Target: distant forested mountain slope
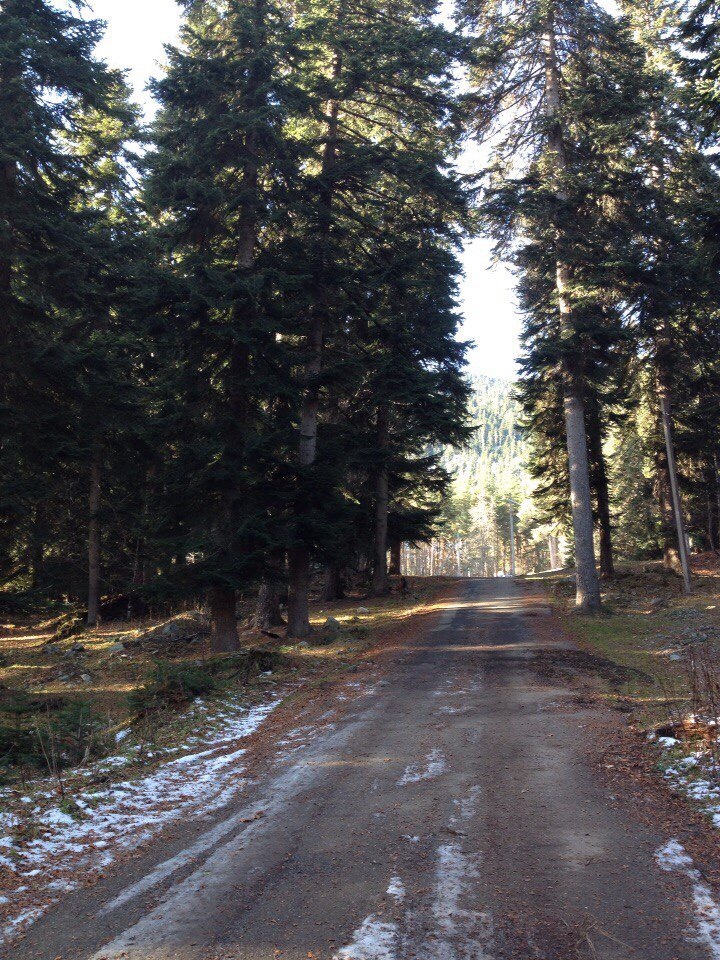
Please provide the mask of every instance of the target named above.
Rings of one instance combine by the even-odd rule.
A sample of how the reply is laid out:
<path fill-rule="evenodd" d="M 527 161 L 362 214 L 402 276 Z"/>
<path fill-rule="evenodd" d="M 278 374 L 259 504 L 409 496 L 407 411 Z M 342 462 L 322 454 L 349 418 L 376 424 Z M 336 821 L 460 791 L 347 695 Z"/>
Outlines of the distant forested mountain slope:
<path fill-rule="evenodd" d="M 460 450 L 449 448 L 444 455 L 444 465 L 455 473 L 457 488 L 463 490 L 490 487 L 503 495 L 511 495 L 524 473 L 522 465 L 525 457 L 525 440 L 518 428 L 519 408 L 513 397 L 513 386 L 511 382 L 482 376 L 473 379 L 473 394 L 470 405 L 471 421 L 477 427 L 468 449 Z"/>
<path fill-rule="evenodd" d="M 480 376 L 473 379 L 473 394 L 470 406 L 471 417 L 476 430 L 467 448 L 445 448 L 442 464 L 453 473 L 453 491 L 445 511 L 443 535 L 432 543 L 407 552 L 407 564 L 409 573 L 440 573 L 491 576 L 510 571 L 511 563 L 510 539 L 510 513 L 514 518 L 517 571 L 538 569 L 550 565 L 550 540 L 554 532 L 538 522 L 531 498 L 532 482 L 526 470 L 527 442 L 519 427 L 520 407 L 514 398 L 512 382 Z"/>

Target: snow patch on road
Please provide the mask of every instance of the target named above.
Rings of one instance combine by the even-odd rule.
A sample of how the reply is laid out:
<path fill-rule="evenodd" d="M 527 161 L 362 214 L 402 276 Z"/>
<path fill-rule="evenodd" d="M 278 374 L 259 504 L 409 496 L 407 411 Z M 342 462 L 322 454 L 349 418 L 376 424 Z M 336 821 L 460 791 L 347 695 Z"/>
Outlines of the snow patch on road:
<path fill-rule="evenodd" d="M 364 920 L 362 924 L 355 932 L 351 943 L 334 955 L 333 960 L 396 960 L 396 945 L 398 937 L 398 929 L 396 924 L 379 919 L 376 915 L 372 915 Z"/>
<path fill-rule="evenodd" d="M 482 789 L 480 786 L 473 786 L 470 790 L 467 796 L 453 801 L 459 812 L 459 818 L 463 821 L 469 821 L 475 816 L 477 805 L 481 795 Z M 456 822 L 458 818 L 452 816 L 451 821 Z"/>
<path fill-rule="evenodd" d="M 423 762 L 419 764 L 412 764 L 407 766 L 402 776 L 398 781 L 399 786 L 430 780 L 442 775 L 447 770 L 447 764 L 443 753 L 438 749 L 433 749 L 427 756 Z"/>
<path fill-rule="evenodd" d="M 720 908 L 710 888 L 694 865 L 692 860 L 678 840 L 673 839 L 656 852 L 655 856 L 660 868 L 668 872 L 681 872 L 691 880 L 693 887 L 693 902 L 696 919 L 696 930 L 692 939 L 706 946 L 714 960 L 720 960 Z"/>
<path fill-rule="evenodd" d="M 392 897 L 397 903 L 402 903 L 405 898 L 406 892 L 404 884 L 401 878 L 397 877 L 392 877 L 387 890 L 388 895 Z"/>
<path fill-rule="evenodd" d="M 142 844 L 172 822 L 187 817 L 189 811 L 201 807 L 204 814 L 220 808 L 236 795 L 247 782 L 243 775 L 245 770 L 238 762 L 246 752 L 244 748 L 225 753 L 226 749 L 255 732 L 284 697 L 278 696 L 252 709 L 225 702 L 212 719 L 219 725 L 210 739 L 192 738 L 183 747 L 200 746 L 204 749 L 165 762 L 151 773 L 104 788 L 89 787 L 73 797 L 78 813 L 73 817 L 58 808 L 38 804 L 28 808 L 28 819 L 36 822 L 42 835 L 28 842 L 18 843 L 12 834 L 21 824 L 20 818 L 11 813 L 0 813 L 0 865 L 19 878 L 42 876 L 33 892 L 34 902 L 17 904 L 17 913 L 9 917 L 0 933 L 0 940 L 14 932 L 19 925 L 38 918 L 56 898 L 69 875 L 88 874 L 103 870 L 114 860 L 116 851 Z M 115 757 L 102 764 L 112 768 Z M 17 886 L 14 892 L 19 895 L 24 888 Z"/>
<path fill-rule="evenodd" d="M 333 960 L 396 960 L 399 935 L 398 926 L 393 922 L 381 919 L 375 913 L 365 919 L 359 928 L 355 931 L 351 942 L 334 955 Z M 400 877 L 393 875 L 387 888 L 387 894 L 399 905 L 404 902 L 406 895 L 405 885 Z"/>
<path fill-rule="evenodd" d="M 469 909 L 463 903 L 472 901 L 473 884 L 480 876 L 474 859 L 464 853 L 460 843 L 452 842 L 439 847 L 437 852 L 436 885 L 432 910 L 436 926 L 436 935 L 424 942 L 421 954 L 424 960 L 479 960 L 490 959 L 484 948 L 491 938 L 492 928 L 490 915 L 475 908 Z"/>

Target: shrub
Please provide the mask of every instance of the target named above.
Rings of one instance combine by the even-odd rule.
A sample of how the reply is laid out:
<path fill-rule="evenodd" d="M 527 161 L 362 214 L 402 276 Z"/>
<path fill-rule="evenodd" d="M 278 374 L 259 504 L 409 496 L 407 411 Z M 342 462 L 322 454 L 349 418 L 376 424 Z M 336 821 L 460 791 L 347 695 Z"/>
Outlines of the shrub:
<path fill-rule="evenodd" d="M 45 770 L 54 775 L 60 770 L 106 756 L 111 746 L 107 720 L 85 701 L 40 701 L 31 699 L 23 694 L 12 692 L 4 697 L 0 706 L 0 769 L 7 774 L 14 768 L 28 767 Z"/>
<path fill-rule="evenodd" d="M 158 662 L 146 679 L 144 686 L 130 696 L 130 708 L 141 717 L 152 711 L 183 706 L 198 697 L 217 690 L 217 680 L 207 669 L 197 665 L 188 665 Z"/>

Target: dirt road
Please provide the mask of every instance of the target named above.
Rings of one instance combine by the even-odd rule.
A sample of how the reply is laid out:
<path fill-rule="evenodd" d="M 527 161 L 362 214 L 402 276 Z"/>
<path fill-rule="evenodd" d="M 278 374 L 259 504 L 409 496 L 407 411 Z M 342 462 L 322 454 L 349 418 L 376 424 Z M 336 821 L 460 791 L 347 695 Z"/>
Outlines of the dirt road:
<path fill-rule="evenodd" d="M 544 680 L 535 654 L 552 643 L 536 627 L 550 612 L 525 600 L 523 587 L 501 581 L 468 581 L 442 616 L 419 626 L 415 643 L 388 651 L 378 679 L 356 698 L 338 702 L 332 715 L 303 746 L 274 761 L 242 805 L 188 826 L 93 888 L 72 895 L 31 929 L 9 956 L 47 960 L 216 960 L 503 960 L 597 958 L 604 960 L 698 960 L 720 956 L 720 926 L 710 891 L 673 839 L 640 823 L 621 799 L 612 797 L 587 759 L 587 739 L 596 716 L 568 689 Z"/>

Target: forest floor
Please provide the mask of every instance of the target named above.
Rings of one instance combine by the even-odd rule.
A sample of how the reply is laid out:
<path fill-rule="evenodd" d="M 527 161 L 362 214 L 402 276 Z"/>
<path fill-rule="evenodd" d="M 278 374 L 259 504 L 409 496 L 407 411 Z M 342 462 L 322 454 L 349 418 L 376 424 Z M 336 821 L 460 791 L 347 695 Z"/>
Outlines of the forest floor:
<path fill-rule="evenodd" d="M 552 596 L 554 609 L 566 632 L 578 646 L 575 665 L 565 657 L 562 664 L 548 664 L 548 670 L 559 669 L 568 675 L 575 669 L 592 678 L 593 695 L 626 716 L 629 729 L 645 738 L 667 783 L 720 829 L 720 565 L 720 556 L 710 553 L 693 557 L 693 593 L 687 597 L 682 591 L 680 579 L 657 563 L 620 563 L 614 578 L 603 585 L 604 612 L 600 617 L 580 616 L 573 611 L 573 584 L 566 571 L 532 578 L 543 581 Z"/>
<path fill-rule="evenodd" d="M 720 957 L 720 844 L 706 803 L 674 775 L 693 754 L 709 785 L 708 738 L 680 727 L 701 692 L 684 643 L 692 626 L 692 646 L 711 651 L 716 573 L 710 569 L 689 601 L 656 569 L 631 569 L 611 584 L 608 613 L 596 621 L 569 613 L 568 583 L 560 574 L 542 583 L 503 581 L 412 581 L 409 595 L 316 608 L 318 627 L 330 613 L 341 623 L 300 648 L 266 637 L 274 663 L 248 677 L 223 676 L 217 688 L 153 721 L 155 729 L 145 729 L 127 708 L 127 687 L 139 689 L 153 655 L 126 633 L 125 651 L 106 652 L 118 630 L 66 641 L 98 649 L 68 654 L 60 663 L 80 655 L 92 683 L 79 679 L 72 690 L 108 698 L 116 741 L 110 754 L 73 772 L 6 786 L 0 799 L 7 834 L 0 854 L 8 955 L 21 960 L 270 960 L 576 960 L 696 960 Z M 8 631 L 2 648 L 34 695 L 57 695 L 58 663 L 34 680 L 42 632 Z M 203 641 L 191 641 L 187 664 L 198 659 Z"/>

